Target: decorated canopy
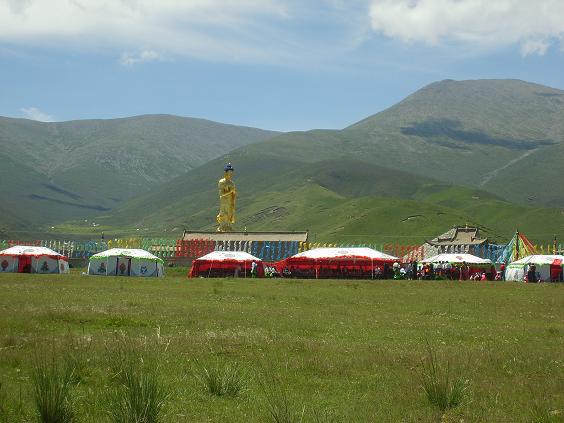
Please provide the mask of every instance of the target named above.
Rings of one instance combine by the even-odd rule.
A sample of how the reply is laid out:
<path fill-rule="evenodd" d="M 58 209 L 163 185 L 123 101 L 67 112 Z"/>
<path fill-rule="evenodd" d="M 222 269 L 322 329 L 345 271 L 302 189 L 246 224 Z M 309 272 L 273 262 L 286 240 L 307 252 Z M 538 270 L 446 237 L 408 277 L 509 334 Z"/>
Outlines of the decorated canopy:
<path fill-rule="evenodd" d="M 0 252 L 0 273 L 6 272 L 27 273 L 69 273 L 68 258 L 50 249 L 44 247 L 26 246 L 15 246 Z"/>
<path fill-rule="evenodd" d="M 306 251 L 290 257 L 277 263 L 278 270 L 283 274 L 289 274 L 296 277 L 310 278 L 374 278 L 384 274 L 391 266 L 395 262 L 400 260 L 396 257 L 392 256 L 370 248 L 363 248 L 319 248 Z"/>
<path fill-rule="evenodd" d="M 199 258 L 193 261 L 189 276 L 192 277 L 223 277 L 227 276 L 244 277 L 251 277 L 253 262 L 256 263 L 257 276 L 260 277 L 264 276 L 264 269 L 262 260 L 248 253 L 240 251 L 214 251 Z"/>
<path fill-rule="evenodd" d="M 535 250 L 534 246 L 528 238 L 523 234 L 519 232 L 516 232 L 512 239 L 505 247 L 497 261 L 501 263 L 510 263 L 518 260 L 524 257 L 535 254 Z"/>
<path fill-rule="evenodd" d="M 93 275 L 118 276 L 162 277 L 164 276 L 164 261 L 160 258 L 144 250 L 138 249 L 127 249 L 115 248 L 101 252 L 90 257 L 88 269 L 88 274 Z"/>
<path fill-rule="evenodd" d="M 541 280 L 545 281 L 556 280 L 558 281 L 562 279 L 562 274 L 564 263 L 564 255 L 530 255 L 513 262 L 508 265 L 506 269 L 506 280 L 519 281 L 524 281 L 530 265 L 535 265 L 536 271 Z"/>
<path fill-rule="evenodd" d="M 481 258 L 470 254 L 463 253 L 459 254 L 439 254 L 428 258 L 421 261 L 424 263 L 431 263 L 436 264 L 440 263 L 461 264 L 465 263 L 470 266 L 490 266 L 493 264 L 491 260 Z"/>

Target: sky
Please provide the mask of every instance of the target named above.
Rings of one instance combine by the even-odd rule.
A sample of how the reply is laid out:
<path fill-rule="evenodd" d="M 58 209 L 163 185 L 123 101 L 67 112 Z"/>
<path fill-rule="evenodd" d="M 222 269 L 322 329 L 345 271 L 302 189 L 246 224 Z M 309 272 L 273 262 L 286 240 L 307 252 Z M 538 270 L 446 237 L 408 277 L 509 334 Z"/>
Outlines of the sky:
<path fill-rule="evenodd" d="M 564 89 L 564 0 L 117 0 L 0 0 L 0 115 L 46 121 L 123 117 L 144 114 L 168 114 L 204 118 L 221 122 L 284 131 L 324 128 L 343 128 L 395 104 L 418 89 L 440 79 L 514 78 Z"/>

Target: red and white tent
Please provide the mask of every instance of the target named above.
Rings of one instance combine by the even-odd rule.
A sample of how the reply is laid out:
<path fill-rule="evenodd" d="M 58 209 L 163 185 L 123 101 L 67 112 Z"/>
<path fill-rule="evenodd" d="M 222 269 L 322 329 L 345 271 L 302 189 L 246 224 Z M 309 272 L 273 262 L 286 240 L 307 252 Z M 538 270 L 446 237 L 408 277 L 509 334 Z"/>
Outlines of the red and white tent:
<path fill-rule="evenodd" d="M 564 270 L 564 255 L 529 255 L 517 261 L 512 262 L 507 266 L 506 273 L 506 280 L 513 281 L 524 281 L 530 266 L 535 265 L 535 270 L 539 279 L 543 281 L 549 281 L 553 280 L 558 281 L 562 278 L 562 274 Z"/>
<path fill-rule="evenodd" d="M 277 263 L 278 271 L 283 274 L 290 274 L 294 277 L 307 278 L 367 278 L 371 279 L 376 278 L 384 274 L 387 269 L 390 269 L 394 262 L 398 262 L 399 258 L 392 256 L 370 248 L 361 247 L 359 248 L 318 248 L 302 252 Z"/>
<path fill-rule="evenodd" d="M 264 268 L 262 260 L 245 252 L 235 251 L 214 251 L 193 261 L 191 270 L 188 277 L 224 277 L 228 276 L 241 277 L 251 277 L 251 272 L 253 261 L 257 266 L 257 277 L 264 277 Z"/>
<path fill-rule="evenodd" d="M 4 250 L 0 251 L 0 273 L 41 273 L 45 274 L 60 273 L 69 273 L 68 258 L 50 249 L 44 247 L 26 246 L 15 246 Z"/>

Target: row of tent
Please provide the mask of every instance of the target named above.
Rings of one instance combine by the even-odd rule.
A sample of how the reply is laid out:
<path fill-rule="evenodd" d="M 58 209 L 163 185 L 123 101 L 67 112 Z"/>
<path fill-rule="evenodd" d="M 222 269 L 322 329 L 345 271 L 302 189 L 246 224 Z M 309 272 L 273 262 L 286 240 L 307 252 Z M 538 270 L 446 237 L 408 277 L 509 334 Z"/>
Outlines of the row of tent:
<path fill-rule="evenodd" d="M 293 277 L 308 278 L 358 277 L 372 279 L 386 272 L 399 258 L 368 248 L 319 248 L 303 252 L 277 262 L 274 266 L 279 273 L 289 272 Z M 91 275 L 118 276 L 164 277 L 164 260 L 146 251 L 138 249 L 122 249 L 116 248 L 99 253 L 90 257 L 87 273 Z M 69 273 L 68 258 L 46 247 L 16 246 L 0 251 L 0 273 L 14 272 L 25 273 Z M 257 277 L 262 277 L 269 266 L 259 259 L 246 252 L 214 251 L 193 261 L 189 277 L 216 277 L 229 276 L 250 277 L 255 266 Z M 505 273 L 505 280 L 523 281 L 530 265 L 534 265 L 541 280 L 549 280 L 554 279 L 555 270 L 562 277 L 564 262 L 564 255 L 531 255 L 508 264 Z M 421 261 L 424 263 L 440 264 L 447 263 L 455 266 L 466 265 L 474 272 L 492 268 L 492 261 L 468 254 L 440 254 Z"/>
<path fill-rule="evenodd" d="M 146 251 L 138 249 L 125 249 L 115 248 L 91 256 L 89 260 L 88 275 L 123 276 L 160 277 L 164 276 L 164 260 Z M 69 273 L 69 266 L 67 257 L 45 247 L 25 246 L 15 246 L 0 252 L 0 273 L 14 272 L 19 273 L 40 273 L 44 274 Z"/>

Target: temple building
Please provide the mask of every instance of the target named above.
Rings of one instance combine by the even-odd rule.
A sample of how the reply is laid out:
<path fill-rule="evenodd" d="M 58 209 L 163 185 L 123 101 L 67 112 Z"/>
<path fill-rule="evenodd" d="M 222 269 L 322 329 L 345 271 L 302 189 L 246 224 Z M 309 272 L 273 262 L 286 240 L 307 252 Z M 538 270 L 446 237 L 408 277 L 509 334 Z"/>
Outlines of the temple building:
<path fill-rule="evenodd" d="M 437 254 L 446 253 L 466 253 L 478 255 L 478 251 L 483 251 L 485 247 L 489 244 L 488 238 L 484 238 L 480 236 L 479 228 L 466 226 L 455 226 L 448 231 L 437 237 L 426 241 L 423 245 L 423 257 L 429 257 Z"/>

